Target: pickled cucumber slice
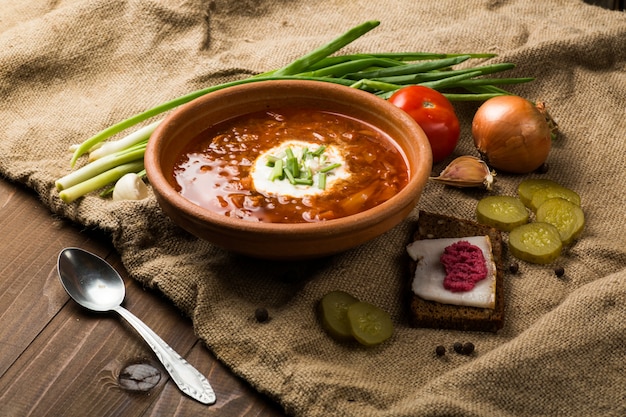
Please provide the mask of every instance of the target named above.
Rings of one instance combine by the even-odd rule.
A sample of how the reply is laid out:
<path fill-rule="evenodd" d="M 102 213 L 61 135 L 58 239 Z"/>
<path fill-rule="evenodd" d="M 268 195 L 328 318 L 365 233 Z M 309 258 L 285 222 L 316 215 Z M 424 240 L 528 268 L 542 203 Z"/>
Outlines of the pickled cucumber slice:
<path fill-rule="evenodd" d="M 394 327 L 391 319 L 388 313 L 374 305 L 366 302 L 358 302 L 349 306 L 347 313 L 348 319 L 350 323 L 352 335 L 358 342 L 366 346 L 373 346 L 381 343 L 388 339 L 393 333 Z"/>
<path fill-rule="evenodd" d="M 551 187 L 560 187 L 561 185 L 554 181 L 547 179 L 525 179 L 518 185 L 517 192 L 520 199 L 525 206 L 530 208 L 532 198 L 535 192 L 541 189 Z"/>
<path fill-rule="evenodd" d="M 548 187 L 537 190 L 533 195 L 531 200 L 530 207 L 532 210 L 536 212 L 539 206 L 543 203 L 549 199 L 559 197 L 569 201 L 578 206 L 581 204 L 581 199 L 579 195 L 574 191 L 570 189 L 559 185 L 555 187 Z"/>
<path fill-rule="evenodd" d="M 559 232 L 557 228 L 551 224 L 543 222 L 534 222 L 515 227 L 509 234 L 509 249 L 512 255 L 519 259 L 532 263 L 541 264 L 546 264 L 554 261 L 560 256 L 562 248 L 562 244 Z"/>
<path fill-rule="evenodd" d="M 561 240 L 564 245 L 570 245 L 575 239 L 579 237 L 583 230 L 585 225 L 585 217 L 582 209 L 577 205 L 562 198 L 558 197 L 547 200 L 538 207 L 536 214 L 537 221 L 549 223 L 555 226 L 559 232 Z"/>
<path fill-rule="evenodd" d="M 479 200 L 476 210 L 476 214 L 478 222 L 498 229 L 504 231 L 509 232 L 514 228 L 528 222 L 529 218 L 529 212 L 520 199 L 510 196 L 489 196 Z"/>
<path fill-rule="evenodd" d="M 320 316 L 323 328 L 333 337 L 339 340 L 348 340 L 353 338 L 350 324 L 347 315 L 347 311 L 349 306 L 359 301 L 357 298 L 346 292 L 337 290 L 328 293 L 320 300 Z"/>

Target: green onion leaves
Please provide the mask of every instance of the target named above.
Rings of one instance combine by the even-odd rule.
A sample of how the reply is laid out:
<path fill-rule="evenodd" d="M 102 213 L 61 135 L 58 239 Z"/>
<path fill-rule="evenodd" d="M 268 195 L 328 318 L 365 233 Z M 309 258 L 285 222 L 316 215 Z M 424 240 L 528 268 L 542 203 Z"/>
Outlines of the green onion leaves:
<path fill-rule="evenodd" d="M 377 52 L 340 55 L 338 51 L 378 26 L 380 22 L 372 20 L 356 26 L 330 42 L 317 48 L 281 68 L 261 73 L 255 76 L 197 90 L 153 107 L 119 122 L 103 130 L 76 146 L 69 163 L 72 168 L 83 155 L 89 154 L 89 162 L 78 170 L 56 181 L 57 188 L 63 201 L 70 202 L 92 191 L 105 188 L 126 172 L 139 172 L 143 170 L 143 155 L 149 137 L 161 121 L 154 121 L 118 140 L 101 144 L 125 131 L 197 98 L 215 91 L 237 85 L 268 80 L 309 80 L 335 83 L 369 92 L 383 99 L 387 99 L 397 90 L 408 85 L 423 85 L 438 90 L 451 101 L 484 101 L 492 97 L 510 94 L 500 85 L 530 82 L 533 78 L 482 78 L 487 74 L 492 74 L 512 69 L 515 65 L 508 63 L 499 63 L 476 66 L 467 65 L 471 59 L 487 60 L 497 55 L 488 53 Z M 306 151 L 300 161 L 290 157 L 267 162 L 273 164 L 272 180 L 287 178 L 294 184 L 308 184 L 316 174 L 321 189 L 326 182 L 326 175 L 333 170 L 332 165 L 313 172 L 303 166 L 303 160 L 322 157 L 324 149 L 319 147 L 316 151 Z M 452 68 L 459 63 L 465 64 L 463 69 Z"/>

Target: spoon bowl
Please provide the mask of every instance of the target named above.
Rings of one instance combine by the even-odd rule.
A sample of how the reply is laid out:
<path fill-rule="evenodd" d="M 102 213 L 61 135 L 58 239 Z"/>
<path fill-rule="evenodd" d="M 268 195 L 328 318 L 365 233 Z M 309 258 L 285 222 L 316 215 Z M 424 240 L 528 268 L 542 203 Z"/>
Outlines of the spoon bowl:
<path fill-rule="evenodd" d="M 62 251 L 58 260 L 58 269 L 61 282 L 67 293 L 79 304 L 87 309 L 99 312 L 111 311 L 122 303 L 125 297 L 125 285 L 118 272 L 102 259 L 86 251 L 75 248 L 67 248 Z"/>
<path fill-rule="evenodd" d="M 79 248 L 65 248 L 59 253 L 57 267 L 61 284 L 72 299 L 85 308 L 98 312 L 115 311 L 127 320 L 144 339 L 152 349 L 181 391 L 198 401 L 207 404 L 213 404 L 216 400 L 215 394 L 207 379 L 196 369 L 177 353 L 144 323 L 138 318 L 121 306 L 125 296 L 125 286 L 123 280 L 117 271 L 103 259 L 94 254 Z"/>

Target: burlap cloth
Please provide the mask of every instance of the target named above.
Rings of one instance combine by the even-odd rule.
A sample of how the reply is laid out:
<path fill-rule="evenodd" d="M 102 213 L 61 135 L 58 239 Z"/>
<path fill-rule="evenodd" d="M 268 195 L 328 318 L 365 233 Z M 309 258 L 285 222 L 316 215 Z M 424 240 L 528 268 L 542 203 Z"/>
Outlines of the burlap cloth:
<path fill-rule="evenodd" d="M 4 0 L 0 14 L 0 171 L 8 178 L 34 189 L 52 212 L 84 226 L 107 232 L 133 278 L 160 290 L 193 319 L 197 333 L 217 357 L 260 391 L 272 396 L 293 416 L 562 415 L 626 416 L 626 194 L 626 15 L 571 0 L 551 1 L 344 1 L 230 0 L 171 2 L 167 0 L 63 0 L 55 2 Z M 291 264 L 250 260 L 228 253 L 185 234 L 164 217 L 153 197 L 140 202 L 111 202 L 92 195 L 71 206 L 60 203 L 52 181 L 69 171 L 68 146 L 125 117 L 190 91 L 281 66 L 366 20 L 378 19 L 382 25 L 347 49 L 353 51 L 498 52 L 494 60 L 517 63 L 510 76 L 535 76 L 537 80 L 511 90 L 530 98 L 546 100 L 563 131 L 549 158 L 550 170 L 544 175 L 580 192 L 588 222 L 584 236 L 559 259 L 566 276 L 557 279 L 551 267 L 521 263 L 519 274 L 506 276 L 507 324 L 497 335 L 408 328 L 403 294 L 406 266 L 404 247 L 414 226 L 415 215 L 373 242 L 329 259 Z M 326 291 L 343 289 L 390 311 L 397 328 L 391 340 L 373 350 L 335 342 L 320 329 L 314 313 L 315 304 Z M 471 219 L 480 191 L 461 191 L 429 183 L 417 208 Z M 469 128 L 475 104 L 458 106 L 463 132 L 456 154 L 474 154 Z M 472 341 L 477 349 L 472 357 L 451 353 L 440 359 L 433 354 L 437 344 L 449 347 L 456 341 Z M 522 177 L 498 175 L 497 194 L 513 194 Z M 261 305 L 268 309 L 272 320 L 260 325 L 252 312 Z"/>

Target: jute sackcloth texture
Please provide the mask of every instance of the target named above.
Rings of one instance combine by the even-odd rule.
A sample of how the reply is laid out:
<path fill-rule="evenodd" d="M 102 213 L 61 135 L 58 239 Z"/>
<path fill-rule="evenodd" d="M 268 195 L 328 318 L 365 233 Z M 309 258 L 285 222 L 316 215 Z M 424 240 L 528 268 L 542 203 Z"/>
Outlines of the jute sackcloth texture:
<path fill-rule="evenodd" d="M 218 358 L 262 392 L 271 395 L 293 416 L 523 416 L 551 415 L 626 416 L 626 213 L 625 204 L 626 164 L 626 15 L 571 0 L 550 1 L 510 0 L 412 2 L 363 0 L 315 2 L 279 0 L 212 1 L 122 0 L 68 0 L 56 2 L 4 0 L 0 18 L 0 170 L 6 178 L 31 186 L 53 213 L 79 224 L 107 232 L 133 278 L 162 292 L 193 320 L 197 333 Z M 486 192 L 464 191 L 429 183 L 414 213 L 396 228 L 367 244 L 343 254 L 312 262 L 286 263 L 251 260 L 224 251 L 184 233 L 163 215 L 153 197 L 137 202 L 114 202 L 91 195 L 70 206 L 59 201 L 53 180 L 69 172 L 69 146 L 126 117 L 193 90 L 277 68 L 366 20 L 381 20 L 381 25 L 346 49 L 352 52 L 384 51 L 491 52 L 499 54 L 488 62 L 513 62 L 518 66 L 507 76 L 531 76 L 537 80 L 509 89 L 532 100 L 545 100 L 562 130 L 554 144 L 547 173 L 522 176 L 499 174 L 495 194 L 514 195 L 517 184 L 526 177 L 548 177 L 579 192 L 588 222 L 583 236 L 557 261 L 566 271 L 562 278 L 556 277 L 551 267 L 520 263 L 520 272 L 506 277 L 506 325 L 496 335 L 409 328 L 403 291 L 407 266 L 405 249 L 419 209 L 473 219 L 476 202 Z M 393 337 L 381 346 L 369 349 L 334 342 L 319 328 L 314 307 L 324 293 L 342 288 L 389 311 L 397 328 Z M 457 105 L 463 135 L 454 156 L 475 153 L 469 129 L 476 103 Z M 456 341 L 473 341 L 477 350 L 471 357 L 450 353 L 440 359 L 433 354 L 437 345 L 451 346 Z M 260 325 L 253 318 L 255 308 L 266 306 L 272 319 Z M 432 168 L 439 172 L 449 160 Z"/>

